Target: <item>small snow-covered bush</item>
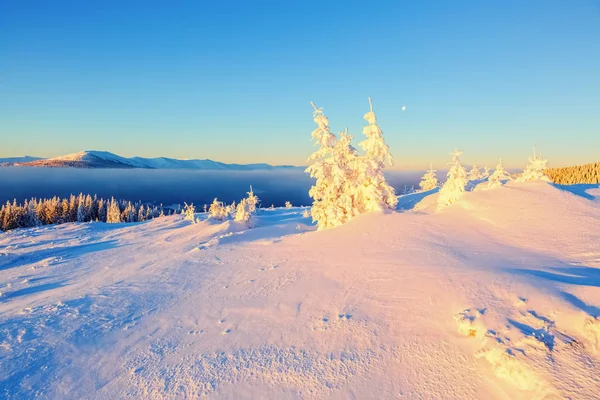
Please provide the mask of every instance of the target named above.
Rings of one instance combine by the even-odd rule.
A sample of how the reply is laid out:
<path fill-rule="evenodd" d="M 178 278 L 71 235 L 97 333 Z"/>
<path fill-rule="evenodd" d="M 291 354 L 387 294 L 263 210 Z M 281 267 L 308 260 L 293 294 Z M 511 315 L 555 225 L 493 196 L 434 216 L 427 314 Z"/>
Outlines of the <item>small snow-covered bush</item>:
<path fill-rule="evenodd" d="M 430 166 L 430 170 L 425 173 L 421 179 L 419 186 L 422 191 L 428 191 L 438 187 L 439 183 L 437 178 L 435 174 L 436 171 L 432 169 L 432 163 Z"/>
<path fill-rule="evenodd" d="M 307 218 L 311 216 L 310 210 L 309 209 L 305 209 L 302 215 L 304 217 L 302 218 Z"/>
<path fill-rule="evenodd" d="M 193 204 L 193 203 L 189 205 L 188 204 L 184 202 L 184 207 L 183 212 L 185 216 L 184 220 L 188 220 L 190 221 L 195 222 L 195 208 Z"/>
<path fill-rule="evenodd" d="M 460 163 L 459 157 L 463 153 L 456 148 L 455 151 L 451 154 L 453 158 L 450 169 L 447 175 L 449 177 L 440 190 L 438 201 L 438 210 L 453 203 L 461 197 L 465 191 L 465 188 L 468 181 L 466 172 L 464 168 Z"/>
<path fill-rule="evenodd" d="M 210 204 L 209 211 L 209 218 L 214 220 L 223 221 L 227 219 L 229 215 L 229 212 L 227 207 L 221 202 L 220 202 L 216 197 L 211 205 Z"/>
<path fill-rule="evenodd" d="M 474 164 L 468 174 L 468 179 L 471 181 L 476 181 L 482 178 L 480 171 L 478 166 Z"/>
<path fill-rule="evenodd" d="M 292 205 L 290 201 L 286 201 L 285 206 L 285 208 L 292 208 Z"/>
<path fill-rule="evenodd" d="M 503 181 L 511 180 L 510 174 L 504 169 L 502 159 L 501 159 L 495 170 L 488 178 L 488 188 L 492 188 L 503 185 Z"/>
<path fill-rule="evenodd" d="M 521 175 L 518 180 L 522 182 L 532 181 L 537 180 L 549 180 L 545 173 L 547 166 L 548 161 L 536 156 L 535 146 L 533 156 L 528 159 L 529 163 L 526 167 Z"/>
<path fill-rule="evenodd" d="M 237 206 L 235 216 L 235 221 L 241 222 L 245 222 L 247 227 L 250 228 L 254 227 L 253 217 L 256 212 L 256 206 L 260 200 L 255 195 L 251 186 L 250 191 L 247 198 L 241 200 Z"/>

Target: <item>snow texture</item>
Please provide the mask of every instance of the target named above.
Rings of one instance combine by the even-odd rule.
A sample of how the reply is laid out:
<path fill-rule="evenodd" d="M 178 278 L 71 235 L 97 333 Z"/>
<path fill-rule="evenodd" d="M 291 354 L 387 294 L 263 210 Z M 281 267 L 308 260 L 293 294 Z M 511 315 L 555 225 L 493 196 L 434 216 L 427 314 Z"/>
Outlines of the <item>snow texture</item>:
<path fill-rule="evenodd" d="M 180 214 L 134 224 L 76 223 L 14 230 L 0 234 L 0 393 L 1 399 L 46 398 L 66 399 L 165 398 L 308 398 L 529 399 L 596 399 L 600 390 L 600 249 L 600 191 L 588 188 L 588 196 L 538 181 L 506 184 L 503 189 L 466 192 L 441 214 L 436 211 L 438 193 L 415 193 L 400 198 L 401 203 L 419 197 L 411 211 L 363 214 L 336 229 L 317 231 L 299 207 L 258 210 L 256 227 L 250 230 L 231 220 L 219 222 L 197 212 L 199 223 L 191 224 Z"/>

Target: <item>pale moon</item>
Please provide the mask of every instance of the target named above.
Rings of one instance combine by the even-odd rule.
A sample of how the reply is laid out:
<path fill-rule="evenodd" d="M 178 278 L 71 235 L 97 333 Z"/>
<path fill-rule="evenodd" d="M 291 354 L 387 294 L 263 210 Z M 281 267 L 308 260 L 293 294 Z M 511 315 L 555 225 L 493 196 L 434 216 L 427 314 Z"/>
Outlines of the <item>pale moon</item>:
<path fill-rule="evenodd" d="M 402 111 L 405 111 L 406 110 L 406 106 L 402 106 L 401 110 L 402 108 Z"/>

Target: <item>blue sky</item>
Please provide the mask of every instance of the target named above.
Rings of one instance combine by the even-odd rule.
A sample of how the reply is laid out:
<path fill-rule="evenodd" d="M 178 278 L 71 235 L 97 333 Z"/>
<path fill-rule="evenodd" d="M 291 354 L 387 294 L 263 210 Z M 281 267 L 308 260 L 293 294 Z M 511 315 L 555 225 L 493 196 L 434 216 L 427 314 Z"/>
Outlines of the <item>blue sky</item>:
<path fill-rule="evenodd" d="M 399 169 L 423 169 L 431 163 L 442 168 L 455 145 L 464 151 L 463 161 L 493 166 L 501 156 L 510 168 L 524 164 L 533 144 L 556 166 L 600 160 L 600 1 L 393 1 L 389 2 L 319 1 L 195 1 L 185 2 L 41 1 L 5 0 L 0 3 L 0 157 L 22 155 L 55 156 L 87 149 L 107 150 L 125 156 L 166 156 L 178 158 L 209 158 L 227 162 L 267 162 L 275 164 L 302 164 L 311 152 L 310 133 L 314 128 L 309 101 L 323 108 L 336 132 L 348 127 L 359 142 L 370 95 Z"/>

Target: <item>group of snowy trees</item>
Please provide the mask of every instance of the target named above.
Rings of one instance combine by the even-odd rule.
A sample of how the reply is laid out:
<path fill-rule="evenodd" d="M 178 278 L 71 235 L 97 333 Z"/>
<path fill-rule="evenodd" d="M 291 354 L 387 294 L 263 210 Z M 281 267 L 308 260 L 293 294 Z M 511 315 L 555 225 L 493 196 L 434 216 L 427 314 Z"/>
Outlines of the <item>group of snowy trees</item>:
<path fill-rule="evenodd" d="M 505 170 L 501 159 L 494 172 L 490 176 L 488 168 L 485 168 L 483 174 L 475 164 L 468 174 L 460 162 L 459 156 L 463 153 L 458 150 L 450 154 L 454 157 L 448 174 L 448 178 L 440 190 L 438 201 L 438 210 L 455 202 L 466 190 L 467 184 L 470 180 L 476 182 L 487 178 L 488 182 L 487 187 L 492 188 L 499 186 L 512 179 L 511 175 Z M 514 178 L 516 180 L 522 182 L 537 180 L 548 180 L 546 174 L 548 161 L 536 156 L 535 147 L 533 156 L 529 158 L 529 162 L 522 173 Z M 430 175 L 432 170 L 423 177 Z"/>
<path fill-rule="evenodd" d="M 86 222 L 95 221 L 112 223 L 145 221 L 163 215 L 162 208 L 151 206 L 146 206 L 139 202 L 133 203 L 128 201 L 111 199 L 107 200 L 94 196 L 79 194 L 78 196 L 72 195 L 68 198 L 55 197 L 48 199 L 35 199 L 27 200 L 22 204 L 17 204 L 16 200 L 7 203 L 0 208 L 0 230 L 5 231 L 17 228 L 32 227 L 51 224 L 58 224 L 70 222 Z"/>
<path fill-rule="evenodd" d="M 555 168 L 546 169 L 546 175 L 555 183 L 564 185 L 581 184 L 595 184 L 600 183 L 600 162 L 578 166 Z"/>
<path fill-rule="evenodd" d="M 392 157 L 388 147 L 383 138 L 383 133 L 379 126 L 369 97 L 370 111 L 363 116 L 368 123 L 362 131 L 367 138 L 358 144 L 365 154 L 360 155 L 351 143 L 354 137 L 346 131 L 340 132 L 338 137 L 330 131 L 328 118 L 324 114 L 322 109 L 311 103 L 314 109 L 313 118 L 318 127 L 312 133 L 312 140 L 318 148 L 308 159 L 311 164 L 306 170 L 315 181 L 309 192 L 314 201 L 311 210 L 312 220 L 317 223 L 320 230 L 341 225 L 356 215 L 367 212 L 394 209 L 397 203 L 397 199 L 394 189 L 387 183 L 382 171 L 386 165 L 392 165 Z"/>
<path fill-rule="evenodd" d="M 231 205 L 227 205 L 215 198 L 213 202 L 208 209 L 208 218 L 219 221 L 224 221 L 232 217 L 236 221 L 245 223 L 248 228 L 254 227 L 254 215 L 255 215 L 260 201 L 253 191 L 252 186 L 250 186 L 250 191 L 247 193 L 248 197 L 244 198 L 236 205 L 235 200 Z M 189 212 L 192 213 L 192 217 L 186 219 L 194 220 L 192 211 Z M 186 217 L 188 214 L 186 211 Z"/>

